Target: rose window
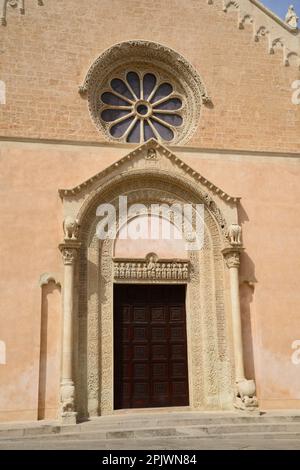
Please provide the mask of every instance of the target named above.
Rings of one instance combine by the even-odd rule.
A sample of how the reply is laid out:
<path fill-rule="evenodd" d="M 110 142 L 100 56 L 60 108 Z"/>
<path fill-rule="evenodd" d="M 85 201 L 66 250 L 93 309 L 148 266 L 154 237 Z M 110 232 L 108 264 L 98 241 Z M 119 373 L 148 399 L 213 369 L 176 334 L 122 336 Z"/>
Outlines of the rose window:
<path fill-rule="evenodd" d="M 177 140 L 183 124 L 183 112 L 184 106 L 183 97 L 177 93 L 174 85 L 155 74 L 148 72 L 141 73 L 136 71 L 129 71 L 119 76 L 114 78 L 109 82 L 109 86 L 102 90 L 100 97 L 100 107 L 99 111 L 102 123 L 111 138 L 122 142 L 137 143 L 146 141 L 152 138 L 162 141 L 171 142 Z"/>

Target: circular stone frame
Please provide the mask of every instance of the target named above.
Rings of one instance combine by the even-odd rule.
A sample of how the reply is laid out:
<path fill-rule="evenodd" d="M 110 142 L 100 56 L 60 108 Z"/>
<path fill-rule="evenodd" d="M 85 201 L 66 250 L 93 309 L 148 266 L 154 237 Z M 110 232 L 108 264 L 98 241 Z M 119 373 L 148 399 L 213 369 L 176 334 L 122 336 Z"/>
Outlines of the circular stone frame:
<path fill-rule="evenodd" d="M 163 45 L 148 41 L 136 40 L 119 43 L 104 51 L 94 62 L 89 69 L 83 84 L 79 89 L 80 94 L 87 97 L 89 110 L 92 119 L 98 129 L 103 132 L 108 140 L 123 142 L 122 138 L 113 138 L 109 132 L 108 125 L 100 118 L 100 97 L 112 79 L 119 76 L 126 70 L 138 70 L 151 72 L 162 77 L 173 84 L 184 105 L 182 115 L 183 123 L 178 134 L 177 132 L 170 144 L 182 144 L 190 140 L 197 128 L 200 116 L 202 104 L 209 103 L 210 99 L 200 77 L 194 67 L 183 57 L 175 51 Z"/>

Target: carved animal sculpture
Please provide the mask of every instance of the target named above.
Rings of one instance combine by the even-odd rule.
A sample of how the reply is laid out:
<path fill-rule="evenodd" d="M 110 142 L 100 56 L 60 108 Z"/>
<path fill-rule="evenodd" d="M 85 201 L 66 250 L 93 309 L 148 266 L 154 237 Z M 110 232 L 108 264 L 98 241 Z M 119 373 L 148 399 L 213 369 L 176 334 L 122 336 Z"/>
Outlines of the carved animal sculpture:
<path fill-rule="evenodd" d="M 70 385 L 64 385 L 61 390 L 61 400 L 62 412 L 70 412 L 74 411 L 74 387 Z"/>
<path fill-rule="evenodd" d="M 293 28 L 297 28 L 299 18 L 296 13 L 293 5 L 290 5 L 288 9 L 288 11 L 285 18 L 286 23 Z"/>
<path fill-rule="evenodd" d="M 231 245 L 241 245 L 241 227 L 237 224 L 231 224 L 228 229 L 227 233 L 227 237 L 229 240 Z"/>
<path fill-rule="evenodd" d="M 70 216 L 67 216 L 64 220 L 63 224 L 63 228 L 66 240 L 67 239 L 76 239 L 78 234 L 78 229 L 79 227 L 78 220 Z"/>

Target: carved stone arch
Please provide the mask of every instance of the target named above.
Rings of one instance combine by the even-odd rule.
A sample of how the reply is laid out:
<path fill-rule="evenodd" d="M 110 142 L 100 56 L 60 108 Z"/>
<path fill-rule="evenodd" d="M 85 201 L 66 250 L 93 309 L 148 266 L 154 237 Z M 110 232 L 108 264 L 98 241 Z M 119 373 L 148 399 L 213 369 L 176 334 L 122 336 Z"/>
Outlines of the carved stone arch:
<path fill-rule="evenodd" d="M 136 171 L 112 179 L 93 191 L 82 206 L 78 214 L 81 246 L 78 262 L 77 284 L 79 296 L 76 303 L 78 312 L 77 342 L 78 346 L 76 371 L 77 409 L 81 417 L 111 414 L 113 410 L 113 283 L 113 246 L 114 240 L 108 239 L 101 241 L 96 237 L 96 226 L 99 221 L 95 218 L 96 208 L 103 201 L 117 205 L 119 195 L 127 194 L 129 203 L 138 202 L 143 204 L 184 202 L 205 203 L 205 224 L 204 247 L 201 252 L 189 252 L 188 257 L 191 267 L 191 277 L 187 284 L 187 324 L 190 400 L 190 409 L 228 409 L 232 407 L 234 393 L 233 378 L 233 365 L 230 334 L 230 313 L 226 296 L 226 273 L 221 249 L 224 245 L 224 232 L 217 206 L 198 188 L 178 175 L 169 175 L 165 172 L 155 170 L 143 174 Z M 145 190 L 145 181 L 149 182 Z"/>
<path fill-rule="evenodd" d="M 146 195 L 147 187 L 145 190 L 145 181 L 148 185 L 155 181 L 156 187 L 159 183 L 166 193 L 169 187 L 170 194 L 174 194 L 175 189 L 182 199 L 194 203 L 203 203 L 215 219 L 218 225 L 223 238 L 224 243 L 226 243 L 227 222 L 222 212 L 208 192 L 203 192 L 195 182 L 180 175 L 174 174 L 170 175 L 168 171 L 157 169 L 141 169 L 119 174 L 105 182 L 91 193 L 87 198 L 81 207 L 77 215 L 80 227 L 83 227 L 83 221 L 88 211 L 93 210 L 96 214 L 96 208 L 101 197 L 107 201 L 107 194 L 111 194 L 113 190 L 116 198 L 120 194 L 126 195 L 128 191 L 128 186 L 133 180 L 136 190 L 139 186 Z"/>

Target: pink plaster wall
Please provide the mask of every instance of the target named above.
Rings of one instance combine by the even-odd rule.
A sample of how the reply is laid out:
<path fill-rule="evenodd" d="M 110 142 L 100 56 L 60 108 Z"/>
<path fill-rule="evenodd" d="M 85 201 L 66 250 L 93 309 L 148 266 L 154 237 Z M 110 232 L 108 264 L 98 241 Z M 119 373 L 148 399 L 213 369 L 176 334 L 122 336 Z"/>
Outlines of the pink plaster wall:
<path fill-rule="evenodd" d="M 292 363 L 292 342 L 300 337 L 299 311 L 300 307 L 300 201 L 300 160 L 296 158 L 268 156 L 211 154 L 186 150 L 176 152 L 180 158 L 230 194 L 242 197 L 240 215 L 246 252 L 243 257 L 241 269 L 241 296 L 244 320 L 244 345 L 248 372 L 255 372 L 260 402 L 263 408 L 300 408 L 300 366 Z M 57 272 L 62 275 L 62 261 L 57 247 L 63 236 L 61 224 L 62 216 L 62 204 L 57 192 L 58 188 L 71 188 L 98 172 L 128 152 L 122 148 L 118 148 L 2 142 L 0 149 L 0 246 L 1 266 L 0 287 L 0 340 L 5 341 L 7 350 L 7 363 L 0 366 L 0 420 L 36 419 L 38 414 L 41 320 L 41 290 L 38 277 L 45 272 Z M 48 381 L 52 404 L 57 389 L 58 373 L 57 367 Z M 53 338 L 57 336 L 58 326 L 52 325 L 50 333 L 51 347 L 57 356 L 59 346 L 55 346 Z M 60 316 L 58 298 L 53 305 L 53 316 L 58 322 Z M 245 281 L 254 281 L 254 289 L 248 285 Z"/>

